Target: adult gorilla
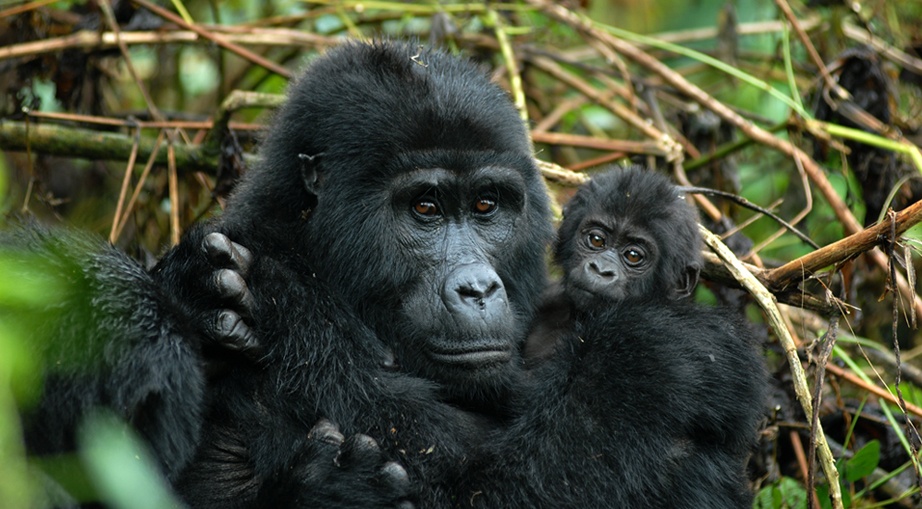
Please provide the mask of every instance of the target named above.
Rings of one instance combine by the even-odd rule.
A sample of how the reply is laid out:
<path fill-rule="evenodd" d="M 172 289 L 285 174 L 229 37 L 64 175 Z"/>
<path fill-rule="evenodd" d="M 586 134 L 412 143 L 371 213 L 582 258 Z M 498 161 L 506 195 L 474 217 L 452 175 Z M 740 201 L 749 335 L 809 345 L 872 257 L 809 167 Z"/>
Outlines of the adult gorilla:
<path fill-rule="evenodd" d="M 277 115 L 261 149 L 262 161 L 244 177 L 221 219 L 193 230 L 154 270 L 154 279 L 179 301 L 194 304 L 210 298 L 188 282 L 211 270 L 199 247 L 217 231 L 252 250 L 255 260 L 247 272 L 258 336 L 266 352 L 262 363 L 239 362 L 215 386 L 199 453 L 180 481 L 181 493 L 194 506 L 230 507 L 275 504 L 369 507 L 394 503 L 395 491 L 358 489 L 385 474 L 369 458 L 378 442 L 385 458 L 398 459 L 420 483 L 419 501 L 427 508 L 452 505 L 449 491 L 484 429 L 499 417 L 521 374 L 520 347 L 537 298 L 545 283 L 545 247 L 551 236 L 548 203 L 524 126 L 505 93 L 470 63 L 439 52 L 422 52 L 414 45 L 388 42 L 371 44 L 348 43 L 317 59 L 291 89 L 287 105 Z M 324 455 L 328 442 L 341 449 L 335 459 Z M 320 417 L 333 421 L 322 425 L 307 433 Z M 341 434 L 370 436 L 341 441 Z"/>

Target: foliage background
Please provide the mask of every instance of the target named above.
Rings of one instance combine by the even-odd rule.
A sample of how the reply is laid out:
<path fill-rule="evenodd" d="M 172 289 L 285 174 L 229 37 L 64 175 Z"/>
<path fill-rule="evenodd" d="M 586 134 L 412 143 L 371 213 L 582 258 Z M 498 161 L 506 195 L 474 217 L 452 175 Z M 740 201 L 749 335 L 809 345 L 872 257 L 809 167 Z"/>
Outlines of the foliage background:
<path fill-rule="evenodd" d="M 922 101 L 922 2 L 742 0 L 606 0 L 473 3 L 330 0 L 105 2 L 0 0 L 0 223 L 32 217 L 95 231 L 149 264 L 195 220 L 220 212 L 223 200 L 256 152 L 259 133 L 292 76 L 319 52 L 345 37 L 412 37 L 424 44 L 443 45 L 482 62 L 519 102 L 533 132 L 537 157 L 547 163 L 549 190 L 563 204 L 577 182 L 612 163 L 645 163 L 685 181 L 738 194 L 795 224 L 820 247 L 832 244 L 883 218 L 889 206 L 900 209 L 921 199 L 919 142 Z M 813 401 L 836 458 L 845 507 L 914 506 L 919 503 L 918 436 L 914 426 L 922 416 L 922 349 L 912 310 L 922 309 L 913 289 L 918 234 L 911 230 L 896 243 L 880 237 L 871 242 L 886 249 L 858 256 L 836 244 L 810 281 L 780 281 L 771 269 L 806 259 L 815 249 L 764 216 L 724 200 L 699 201 L 704 225 L 721 234 L 740 259 L 766 270 L 762 280 L 786 303 L 805 293 L 822 305 L 781 307 L 817 396 Z M 802 507 L 807 504 L 813 424 L 795 399 L 790 370 L 773 329 L 760 328 L 774 380 L 773 407 L 750 465 L 759 508 Z M 23 290 L 0 279 L 0 391 L 0 501 L 4 507 L 26 507 L 37 502 L 29 488 L 33 470 L 18 444 L 17 405 L 27 405 L 34 388 L 23 387 L 20 374 L 41 369 L 29 355 L 28 331 L 9 318 L 20 308 L 52 297 L 55 281 Z M 120 495 L 106 489 L 156 490 L 106 475 L 123 460 L 94 453 L 92 433 L 79 459 L 101 494 L 117 506 Z M 743 308 L 757 324 L 765 323 L 761 311 L 712 266 L 698 297 Z M 895 293 L 886 267 L 892 259 L 907 284 Z M 829 486 L 821 473 L 816 480 L 817 502 L 829 506 Z M 851 306 L 833 335 L 826 334 L 844 304 Z M 640 48 L 647 60 L 626 52 L 609 38 Z M 23 261 L 0 258 L 0 271 L 22 268 Z M 97 427 L 119 436 L 128 433 L 114 423 Z"/>

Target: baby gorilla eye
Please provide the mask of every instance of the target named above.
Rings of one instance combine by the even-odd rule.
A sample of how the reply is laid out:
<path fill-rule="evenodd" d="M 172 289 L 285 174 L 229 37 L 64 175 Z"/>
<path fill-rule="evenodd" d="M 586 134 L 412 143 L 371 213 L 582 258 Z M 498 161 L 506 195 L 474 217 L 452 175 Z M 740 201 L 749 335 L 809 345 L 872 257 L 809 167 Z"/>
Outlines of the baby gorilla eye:
<path fill-rule="evenodd" d="M 434 217 L 440 213 L 438 205 L 434 201 L 427 199 L 419 199 L 413 203 L 413 209 L 416 214 L 426 217 Z"/>
<path fill-rule="evenodd" d="M 480 215 L 488 215 L 493 213 L 497 208 L 498 205 L 495 199 L 484 197 L 479 197 L 475 202 L 473 206 L 474 212 Z"/>
<path fill-rule="evenodd" d="M 639 250 L 635 248 L 628 248 L 623 254 L 624 259 L 631 265 L 635 266 L 641 263 L 644 259 L 644 254 Z"/>
<path fill-rule="evenodd" d="M 592 231 L 587 235 L 587 240 L 589 247 L 598 250 L 606 248 L 606 239 L 604 235 L 597 231 Z"/>

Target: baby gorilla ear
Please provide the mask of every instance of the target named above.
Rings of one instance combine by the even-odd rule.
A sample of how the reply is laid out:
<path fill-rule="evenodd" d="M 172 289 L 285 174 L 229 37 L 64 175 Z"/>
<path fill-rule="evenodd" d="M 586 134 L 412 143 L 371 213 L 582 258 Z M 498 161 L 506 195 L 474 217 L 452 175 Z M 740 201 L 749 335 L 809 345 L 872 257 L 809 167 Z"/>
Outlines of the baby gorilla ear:
<path fill-rule="evenodd" d="M 686 266 L 685 270 L 679 277 L 674 290 L 670 296 L 673 300 L 679 300 L 690 296 L 693 292 L 699 280 L 700 267 L 696 264 Z"/>

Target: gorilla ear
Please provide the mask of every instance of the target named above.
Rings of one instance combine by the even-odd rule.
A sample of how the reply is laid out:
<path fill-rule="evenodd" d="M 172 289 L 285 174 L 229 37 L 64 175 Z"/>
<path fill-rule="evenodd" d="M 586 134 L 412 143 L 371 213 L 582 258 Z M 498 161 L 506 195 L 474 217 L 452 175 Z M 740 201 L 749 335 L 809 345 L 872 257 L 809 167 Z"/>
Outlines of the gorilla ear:
<path fill-rule="evenodd" d="M 312 196 L 317 197 L 319 193 L 320 182 L 319 167 L 319 159 L 323 154 L 310 155 L 299 153 L 298 157 L 301 162 L 301 169 L 300 167 L 302 181 L 305 188 Z"/>
<path fill-rule="evenodd" d="M 683 274 L 681 274 L 677 283 L 676 288 L 672 295 L 673 300 L 678 300 L 690 296 L 693 292 L 698 282 L 700 269 L 697 265 L 688 265 Z"/>

